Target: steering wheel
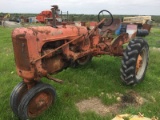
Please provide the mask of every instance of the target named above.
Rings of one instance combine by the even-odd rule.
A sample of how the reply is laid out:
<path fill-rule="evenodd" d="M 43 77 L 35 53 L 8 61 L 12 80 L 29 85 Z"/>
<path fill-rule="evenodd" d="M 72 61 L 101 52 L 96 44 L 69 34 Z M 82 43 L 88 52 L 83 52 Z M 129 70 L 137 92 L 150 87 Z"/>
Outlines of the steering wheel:
<path fill-rule="evenodd" d="M 98 14 L 98 19 L 99 23 L 102 19 L 107 18 L 105 19 L 107 20 L 98 27 L 101 28 L 103 27 L 101 26 L 110 26 L 113 22 L 113 17 L 111 13 L 107 10 L 101 10 Z M 107 19 L 108 17 L 108 15 L 110 19 Z M 103 13 L 104 11 L 105 13 L 106 14 Z"/>

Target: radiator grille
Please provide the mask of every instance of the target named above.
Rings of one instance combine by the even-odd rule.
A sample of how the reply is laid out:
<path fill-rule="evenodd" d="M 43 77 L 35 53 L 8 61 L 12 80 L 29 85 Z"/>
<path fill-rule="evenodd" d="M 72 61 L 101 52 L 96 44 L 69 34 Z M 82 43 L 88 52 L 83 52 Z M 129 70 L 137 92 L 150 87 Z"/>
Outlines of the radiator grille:
<path fill-rule="evenodd" d="M 28 50 L 27 41 L 24 36 L 26 35 L 23 34 L 21 35 L 16 36 L 16 38 L 17 39 L 13 40 L 13 44 L 15 57 L 16 64 L 18 68 L 24 70 L 28 71 L 30 70 L 30 66 L 29 57 Z"/>

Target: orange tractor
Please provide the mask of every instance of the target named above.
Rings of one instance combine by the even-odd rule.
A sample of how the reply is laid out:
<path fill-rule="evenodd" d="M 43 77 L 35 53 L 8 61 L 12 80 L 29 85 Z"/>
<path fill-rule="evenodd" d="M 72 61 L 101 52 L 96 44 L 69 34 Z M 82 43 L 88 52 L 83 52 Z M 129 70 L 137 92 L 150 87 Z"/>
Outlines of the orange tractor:
<path fill-rule="evenodd" d="M 51 74 L 54 74 L 70 66 L 80 65 L 84 65 L 89 62 L 90 62 L 93 56 L 106 55 L 118 56 L 122 57 L 121 75 L 121 79 L 124 84 L 128 85 L 132 85 L 136 84 L 140 82 L 144 79 L 145 74 L 148 63 L 148 55 L 149 47 L 146 41 L 142 38 L 136 35 L 137 31 L 133 30 L 129 33 L 123 33 L 115 38 L 113 36 L 114 31 L 117 29 L 121 21 L 113 18 L 112 14 L 106 10 L 101 10 L 98 15 L 99 22 L 95 23 L 94 26 L 83 26 L 67 25 L 66 23 L 62 23 L 62 25 L 56 25 L 56 22 L 54 21 L 55 17 L 53 15 L 53 21 L 51 26 L 30 27 L 26 28 L 17 28 L 13 30 L 12 35 L 12 39 L 14 51 L 17 74 L 24 80 L 16 86 L 11 93 L 10 102 L 11 107 L 14 113 L 20 117 L 20 119 L 25 119 L 32 118 L 37 116 L 47 109 L 55 100 L 56 95 L 55 90 L 51 85 L 47 84 L 41 82 L 41 78 L 44 77 L 59 83 L 64 81 L 52 77 Z M 101 14 L 105 12 L 111 16 L 106 17 L 105 15 L 103 19 L 100 18 L 105 14 Z M 51 12 L 55 13 L 55 9 L 53 7 Z M 128 43 L 127 47 L 123 44 Z M 110 17 L 110 19 L 106 18 Z"/>

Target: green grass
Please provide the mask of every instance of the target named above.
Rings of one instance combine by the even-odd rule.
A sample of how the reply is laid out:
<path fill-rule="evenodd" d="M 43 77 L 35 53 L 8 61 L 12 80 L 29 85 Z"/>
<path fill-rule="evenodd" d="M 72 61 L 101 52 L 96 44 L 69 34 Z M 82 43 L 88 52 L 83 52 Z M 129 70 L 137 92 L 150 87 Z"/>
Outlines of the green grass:
<path fill-rule="evenodd" d="M 59 73 L 53 76 L 57 78 L 64 80 L 64 84 L 55 83 L 44 78 L 41 80 L 52 85 L 56 90 L 57 94 L 57 98 L 55 104 L 51 108 L 35 119 L 36 120 L 110 120 L 116 115 L 111 113 L 109 115 L 101 116 L 92 112 L 80 113 L 74 104 L 82 100 L 91 98 L 96 97 L 100 99 L 106 105 L 111 105 L 117 102 L 116 98 L 110 99 L 107 94 L 111 95 L 117 93 L 124 94 L 128 91 L 133 90 L 146 99 L 146 102 L 142 105 L 138 107 L 130 106 L 120 110 L 119 114 L 124 113 L 137 114 L 140 112 L 144 114 L 145 116 L 150 117 L 155 116 L 160 117 L 160 84 L 160 71 L 159 67 L 160 63 L 159 56 L 160 52 L 150 49 L 150 57 L 148 69 L 145 78 L 143 82 L 135 86 L 125 86 L 121 84 L 120 77 L 120 72 L 119 70 L 121 66 L 121 59 L 119 58 L 109 56 L 95 57 L 93 58 L 92 62 L 87 65 L 76 68 L 68 68 Z M 11 109 L 9 104 L 10 94 L 15 86 L 22 80 L 16 73 L 14 59 L 11 37 L 11 33 L 12 29 L 10 28 L 4 28 L 0 27 L 0 120 L 19 120 L 13 113 Z M 158 36 L 160 29 L 154 27 L 151 32 L 150 36 L 146 37 L 147 40 L 151 47 L 160 47 L 157 43 L 158 40 L 160 40 Z"/>
<path fill-rule="evenodd" d="M 152 47 L 160 47 L 160 28 L 159 27 L 156 27 L 152 28 L 150 33 L 149 36 L 146 37 L 146 39 L 148 42 L 151 48 Z"/>

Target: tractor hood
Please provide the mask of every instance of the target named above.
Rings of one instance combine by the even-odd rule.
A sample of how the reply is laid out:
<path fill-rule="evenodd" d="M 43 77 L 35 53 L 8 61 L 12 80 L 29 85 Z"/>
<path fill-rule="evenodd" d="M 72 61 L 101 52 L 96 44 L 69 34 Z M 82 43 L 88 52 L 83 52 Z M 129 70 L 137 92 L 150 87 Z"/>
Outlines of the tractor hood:
<path fill-rule="evenodd" d="M 65 26 L 59 26 L 56 28 L 54 28 L 50 26 L 45 26 L 35 27 L 21 28 L 17 28 L 13 31 L 12 36 L 12 38 L 15 38 L 17 36 L 22 35 L 26 38 L 28 39 L 26 40 L 32 40 L 29 38 L 33 37 L 37 37 L 35 38 L 39 41 L 48 40 L 52 39 L 53 42 L 53 40 L 64 39 L 69 39 L 73 37 L 79 36 L 87 33 L 87 28 L 83 26 L 78 27 L 74 25 L 67 25 Z"/>

